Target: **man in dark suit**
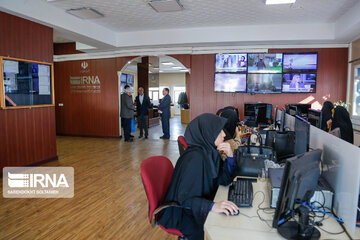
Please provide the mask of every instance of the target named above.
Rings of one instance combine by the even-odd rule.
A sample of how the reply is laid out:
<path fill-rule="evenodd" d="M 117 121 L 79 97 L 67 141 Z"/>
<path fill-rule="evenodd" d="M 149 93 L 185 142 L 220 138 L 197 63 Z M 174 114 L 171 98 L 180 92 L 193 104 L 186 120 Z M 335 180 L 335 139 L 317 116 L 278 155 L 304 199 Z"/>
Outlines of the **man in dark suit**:
<path fill-rule="evenodd" d="M 144 130 L 146 140 L 148 137 L 148 118 L 150 103 L 150 99 L 148 95 L 144 94 L 144 90 L 141 86 L 138 91 L 139 94 L 138 95 L 135 100 L 136 102 L 137 110 L 138 122 L 138 126 L 140 130 L 140 133 L 139 138 L 142 138 L 143 136 L 143 130 Z"/>
<path fill-rule="evenodd" d="M 132 98 L 132 90 L 130 86 L 126 85 L 124 88 L 124 92 L 121 96 L 121 108 L 120 115 L 122 119 L 123 126 L 124 128 L 125 142 L 133 142 L 133 140 L 130 135 L 131 131 L 131 121 L 134 115 L 134 106 Z"/>
<path fill-rule="evenodd" d="M 163 91 L 163 95 L 164 95 L 158 108 L 159 108 L 159 113 L 161 113 L 161 120 L 162 124 L 163 136 L 159 138 L 164 139 L 169 139 L 170 137 L 170 110 L 171 98 L 169 94 L 169 90 L 168 88 L 164 88 Z"/>

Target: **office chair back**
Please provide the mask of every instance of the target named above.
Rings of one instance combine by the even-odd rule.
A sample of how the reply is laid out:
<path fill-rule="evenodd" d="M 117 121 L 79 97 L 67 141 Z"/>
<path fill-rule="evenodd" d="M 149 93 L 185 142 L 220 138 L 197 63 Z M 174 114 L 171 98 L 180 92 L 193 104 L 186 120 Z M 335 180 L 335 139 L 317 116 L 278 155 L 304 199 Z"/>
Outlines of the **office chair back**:
<path fill-rule="evenodd" d="M 148 199 L 149 205 L 149 221 L 154 227 L 156 219 L 156 214 L 165 208 L 173 206 L 172 204 L 160 206 L 163 201 L 171 180 L 174 168 L 170 160 L 163 156 L 154 156 L 146 159 L 142 162 L 141 167 L 141 175 L 146 194 Z M 160 225 L 162 229 L 171 234 L 179 236 L 183 236 L 181 232 L 177 229 L 167 229 Z"/>
<path fill-rule="evenodd" d="M 178 142 L 179 152 L 181 156 L 188 147 L 188 145 L 187 144 L 184 136 L 179 136 L 178 138 Z"/>

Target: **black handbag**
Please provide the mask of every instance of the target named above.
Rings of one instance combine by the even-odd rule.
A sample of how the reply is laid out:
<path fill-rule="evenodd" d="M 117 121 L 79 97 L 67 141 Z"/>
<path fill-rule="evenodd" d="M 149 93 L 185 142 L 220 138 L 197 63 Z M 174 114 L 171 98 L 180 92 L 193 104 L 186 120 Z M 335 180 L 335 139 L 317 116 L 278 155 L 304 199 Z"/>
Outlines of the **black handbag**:
<path fill-rule="evenodd" d="M 294 131 L 286 131 L 282 132 L 274 130 L 270 130 L 266 132 L 266 136 L 265 145 L 269 147 L 272 147 L 276 154 L 278 161 L 282 162 L 281 161 L 287 158 L 294 156 L 295 150 L 295 142 L 296 136 Z"/>
<path fill-rule="evenodd" d="M 237 176 L 244 176 L 257 177 L 260 171 L 265 168 L 264 161 L 267 159 L 276 162 L 276 155 L 271 147 L 263 146 L 262 141 L 260 134 L 256 134 L 260 141 L 260 146 L 254 146 L 250 145 L 250 141 L 251 135 L 249 137 L 247 146 L 241 146 L 235 151 L 236 157 L 236 162 L 237 166 L 236 173 Z"/>

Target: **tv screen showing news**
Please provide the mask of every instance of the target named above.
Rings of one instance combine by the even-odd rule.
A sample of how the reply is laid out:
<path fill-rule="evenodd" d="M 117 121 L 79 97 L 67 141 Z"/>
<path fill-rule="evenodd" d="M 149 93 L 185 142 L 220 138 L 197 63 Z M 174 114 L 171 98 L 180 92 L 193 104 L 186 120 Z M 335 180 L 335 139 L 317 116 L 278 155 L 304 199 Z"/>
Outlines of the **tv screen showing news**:
<path fill-rule="evenodd" d="M 247 53 L 243 54 L 239 53 L 240 54 L 216 54 L 216 68 L 215 72 L 246 72 L 247 68 Z"/>
<path fill-rule="evenodd" d="M 248 54 L 248 73 L 282 73 L 282 53 L 272 54 L 266 54 L 262 53 L 260 54 Z"/>
<path fill-rule="evenodd" d="M 317 53 L 290 53 L 286 54 L 284 54 L 283 67 L 283 71 L 284 73 L 295 72 L 302 72 L 306 73 L 307 72 L 316 72 L 317 68 Z"/>
<path fill-rule="evenodd" d="M 217 92 L 246 92 L 246 74 L 228 73 L 217 73 L 215 74 L 215 78 L 214 91 Z"/>
<path fill-rule="evenodd" d="M 247 83 L 247 92 L 250 93 L 281 93 L 282 81 L 282 74 L 248 74 Z"/>
<path fill-rule="evenodd" d="M 316 92 L 316 74 L 283 74 L 283 79 L 282 92 L 305 93 L 312 92 Z"/>

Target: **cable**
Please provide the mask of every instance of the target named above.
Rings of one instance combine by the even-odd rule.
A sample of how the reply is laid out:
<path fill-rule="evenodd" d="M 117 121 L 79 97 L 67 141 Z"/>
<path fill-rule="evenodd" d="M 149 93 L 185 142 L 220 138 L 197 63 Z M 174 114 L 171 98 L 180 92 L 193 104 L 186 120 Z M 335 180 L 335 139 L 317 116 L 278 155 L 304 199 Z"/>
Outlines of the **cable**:
<path fill-rule="evenodd" d="M 272 228 L 271 224 L 270 226 L 268 222 L 270 221 L 270 222 L 274 220 L 266 219 L 262 218 L 259 213 L 260 210 L 263 210 L 268 208 L 263 208 L 259 207 L 265 202 L 265 194 L 261 191 L 259 191 L 254 194 L 254 199 L 258 193 L 261 193 L 263 196 L 263 200 L 258 204 L 257 215 L 260 220 L 266 223 L 269 228 Z"/>
<path fill-rule="evenodd" d="M 340 232 L 335 233 L 331 232 L 328 231 L 324 229 L 319 226 L 317 226 L 318 228 L 327 233 L 331 235 L 337 235 L 341 234 L 345 232 L 344 230 Z"/>
<path fill-rule="evenodd" d="M 309 206 L 314 209 L 314 210 L 319 211 L 326 214 L 327 215 L 334 218 L 334 220 L 335 218 L 338 222 L 343 223 L 345 222 L 343 220 L 332 215 L 313 206 L 312 205 L 311 203 L 308 203 Z"/>

